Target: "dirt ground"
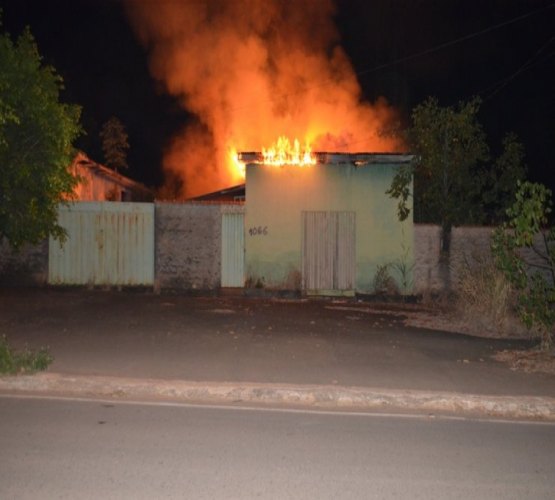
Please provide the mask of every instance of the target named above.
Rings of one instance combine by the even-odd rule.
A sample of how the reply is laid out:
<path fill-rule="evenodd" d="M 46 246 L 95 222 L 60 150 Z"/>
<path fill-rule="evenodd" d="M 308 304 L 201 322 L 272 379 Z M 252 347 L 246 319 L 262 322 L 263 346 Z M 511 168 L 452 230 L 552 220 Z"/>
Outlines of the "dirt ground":
<path fill-rule="evenodd" d="M 534 340 L 533 335 L 522 325 L 516 325 L 504 332 L 486 324 L 478 318 L 470 319 L 460 314 L 446 303 L 433 303 L 371 302 L 360 306 L 345 305 L 343 309 L 376 314 L 382 314 L 400 320 L 404 326 L 462 334 L 482 338 L 524 340 Z M 555 351 L 547 352 L 532 348 L 527 350 L 515 349 L 498 351 L 491 357 L 497 361 L 508 364 L 511 370 L 531 373 L 535 372 L 551 374 L 555 374 Z M 342 306 L 330 306 L 339 310 Z"/>
<path fill-rule="evenodd" d="M 423 303 L 379 302 L 351 299 L 262 299 L 239 297 L 201 297 L 194 301 L 195 314 L 188 314 L 187 308 L 194 307 L 182 297 L 170 295 L 152 296 L 152 301 L 140 298 L 143 292 L 84 291 L 69 289 L 65 292 L 56 289 L 56 304 L 49 303 L 49 293 L 20 290 L 16 292 L 0 289 L 0 330 L 44 331 L 54 333 L 61 328 L 88 329 L 98 329 L 98 335 L 109 335 L 108 330 L 128 331 L 132 329 L 147 332 L 158 326 L 170 336 L 187 321 L 187 327 L 219 333 L 222 326 L 235 339 L 244 331 L 272 333 L 272 325 L 279 321 L 283 329 L 293 335 L 300 325 L 311 335 L 324 335 L 323 324 L 335 338 L 344 335 L 359 335 L 362 324 L 373 327 L 417 328 L 422 331 L 458 333 L 474 337 L 515 341 L 511 347 L 501 345 L 491 357 L 497 361 L 507 363 L 511 370 L 555 374 L 555 357 L 553 353 L 538 352 L 528 348 L 534 344 L 528 335 L 521 330 L 509 335 L 501 335 L 494 329 L 481 327 L 479 322 L 470 322 L 453 313 L 445 304 Z M 121 310 L 133 310 L 134 304 L 141 304 L 136 312 L 119 318 L 113 318 L 106 309 L 106 297 L 114 294 Z M 293 315 L 287 319 L 279 316 L 285 312 Z M 63 306 L 57 304 L 61 296 L 65 298 Z M 163 324 L 149 324 L 154 321 L 163 321 Z M 288 309 L 279 305 L 292 304 Z M 197 314 L 205 308 L 207 314 Z M 153 312 L 162 310 L 162 315 Z M 29 299 L 21 301 L 27 295 Z"/>
<path fill-rule="evenodd" d="M 472 321 L 444 305 L 424 304 L 403 304 L 397 313 L 391 306 L 388 307 L 394 314 L 400 314 L 403 318 L 403 323 L 407 326 L 459 333 L 482 338 L 515 339 L 531 340 L 533 336 L 521 325 L 516 325 L 507 332 L 501 332 L 493 327 L 484 326 L 483 322 L 476 320 Z M 546 352 L 534 348 L 526 350 L 515 349 L 498 351 L 492 356 L 495 360 L 508 364 L 512 370 L 530 373 L 534 372 L 555 374 L 555 351 Z"/>

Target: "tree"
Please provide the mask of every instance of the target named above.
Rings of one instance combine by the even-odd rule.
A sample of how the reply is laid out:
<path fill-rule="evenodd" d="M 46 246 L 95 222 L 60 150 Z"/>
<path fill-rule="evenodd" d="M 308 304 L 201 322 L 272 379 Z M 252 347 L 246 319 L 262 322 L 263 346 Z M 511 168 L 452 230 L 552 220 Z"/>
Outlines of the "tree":
<path fill-rule="evenodd" d="M 81 132 L 79 123 L 80 107 L 59 102 L 59 95 L 64 83 L 53 67 L 43 65 L 35 41 L 27 28 L 14 43 L 6 33 L 0 34 L 0 238 L 5 238 L 17 250 L 24 242 L 37 243 L 50 235 L 62 240 L 66 233 L 57 222 L 57 208 L 59 202 L 69 199 L 78 180 L 73 176 L 68 168 L 74 152 L 71 144 Z"/>
<path fill-rule="evenodd" d="M 522 320 L 529 328 L 535 327 L 540 331 L 543 349 L 551 348 L 553 341 L 553 328 L 555 324 L 555 235 L 552 228 L 547 228 L 548 216 L 552 210 L 551 191 L 541 184 L 518 181 L 514 204 L 506 212 L 509 220 L 494 231 L 492 242 L 492 251 L 497 267 L 503 271 L 518 293 L 518 311 Z M 521 251 L 525 247 L 532 252 L 534 258 L 528 257 Z"/>
<path fill-rule="evenodd" d="M 498 222 L 504 218 L 505 212 L 512 202 L 518 181 L 524 179 L 526 172 L 524 161 L 524 148 L 515 135 L 509 132 L 503 140 L 503 149 L 499 157 L 491 164 L 489 150 L 483 130 L 477 119 L 480 103 L 479 99 L 459 103 L 458 107 L 440 107 L 436 99 L 428 98 L 425 102 L 415 108 L 412 114 L 412 125 L 407 131 L 407 141 L 415 155 L 415 161 L 411 166 L 400 169 L 387 192 L 390 196 L 399 199 L 398 214 L 402 221 L 411 213 L 407 201 L 412 194 L 409 189 L 414 176 L 414 212 L 416 221 L 440 224 L 442 229 L 442 255 L 448 256 L 451 230 L 453 225 L 467 223 Z"/>
<path fill-rule="evenodd" d="M 104 123 L 100 132 L 100 136 L 102 140 L 102 147 L 106 164 L 115 170 L 128 168 L 127 161 L 127 150 L 129 149 L 128 136 L 123 125 L 119 119 L 115 117 L 111 117 L 108 121 Z"/>
<path fill-rule="evenodd" d="M 386 194 L 399 199 L 399 216 L 402 221 L 411 213 L 406 203 L 410 194 L 410 180 L 414 174 L 414 208 L 420 219 L 440 224 L 442 229 L 442 252 L 448 255 L 451 229 L 453 225 L 477 219 L 481 215 L 479 195 L 486 181 L 481 171 L 481 166 L 489 157 L 489 151 L 482 128 L 476 117 L 480 104 L 478 98 L 466 103 L 461 102 L 456 109 L 452 107 L 440 107 L 436 98 L 428 98 L 425 102 L 417 106 L 412 112 L 412 127 L 407 130 L 408 141 L 415 156 L 413 165 L 399 170 Z"/>
<path fill-rule="evenodd" d="M 506 217 L 506 211 L 512 204 L 515 198 L 518 187 L 518 182 L 524 180 L 527 174 L 527 170 L 524 160 L 525 155 L 523 145 L 518 141 L 517 136 L 513 133 L 508 133 L 503 140 L 503 150 L 500 155 L 496 160 L 487 174 L 486 185 L 486 189 L 483 195 L 483 199 L 485 206 L 486 216 L 488 223 L 496 224 L 504 221 Z"/>

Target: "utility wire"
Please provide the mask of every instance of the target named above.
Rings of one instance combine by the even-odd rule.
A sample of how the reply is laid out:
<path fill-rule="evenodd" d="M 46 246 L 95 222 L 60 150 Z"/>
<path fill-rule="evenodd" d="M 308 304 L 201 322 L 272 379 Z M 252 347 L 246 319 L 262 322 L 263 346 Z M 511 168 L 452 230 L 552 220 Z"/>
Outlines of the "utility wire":
<path fill-rule="evenodd" d="M 515 23 L 549 9 L 555 7 L 555 2 L 549 5 L 522 15 L 488 27 L 484 29 L 441 44 L 431 48 L 376 66 L 370 69 L 355 72 L 358 77 L 369 74 L 391 66 L 399 64 L 428 54 L 433 53 L 448 47 L 485 34 L 511 24 Z M 500 85 L 497 89 L 493 90 L 491 94 L 483 98 L 484 101 L 489 100 L 498 92 L 521 73 L 543 62 L 536 60 L 539 56 L 553 41 L 555 37 L 551 37 L 540 49 L 510 76 L 492 85 L 480 93 L 486 92 L 491 88 Z M 354 142 L 343 145 L 349 147 L 356 143 Z M 549 59 L 554 54 L 548 54 L 545 60 Z M 356 142 L 357 143 L 365 142 L 371 138 Z M 322 86 L 328 85 L 324 83 Z"/>
<path fill-rule="evenodd" d="M 555 36 L 553 36 L 545 43 L 513 73 L 507 77 L 491 85 L 478 93 L 478 95 L 485 94 L 491 89 L 493 90 L 482 98 L 482 102 L 488 101 L 493 97 L 520 74 L 537 66 L 546 62 L 555 55 L 555 52 L 551 52 L 540 59 L 542 52 L 555 40 Z M 364 140 L 344 144 L 343 147 L 349 147 L 357 143 L 366 142 L 371 139 L 369 138 Z"/>
<path fill-rule="evenodd" d="M 482 30 L 475 32 L 466 35 L 410 55 L 406 56 L 366 69 L 355 71 L 355 75 L 358 77 L 364 76 L 377 71 L 433 53 L 473 38 L 478 37 L 490 32 L 518 22 L 555 7 L 555 2 L 546 6 L 529 12 L 516 17 L 488 27 Z M 302 91 L 292 92 L 280 94 L 280 98 L 301 94 L 313 88 L 324 87 L 332 84 L 332 79 L 328 80 L 316 85 L 305 87 Z M 237 110 L 251 107 L 248 105 L 238 107 L 232 108 Z"/>
<path fill-rule="evenodd" d="M 482 30 L 475 32 L 469 34 L 416 53 L 382 64 L 370 69 L 363 70 L 355 72 L 357 76 L 361 76 L 404 62 L 432 53 L 436 52 L 445 48 L 482 35 L 508 25 L 515 23 L 544 11 L 555 7 L 555 2 L 549 5 L 522 15 L 488 27 Z"/>
<path fill-rule="evenodd" d="M 493 84 L 478 93 L 479 94 L 485 94 L 492 88 L 491 92 L 483 97 L 484 102 L 490 99 L 503 89 L 506 85 L 516 78 L 520 74 L 531 69 L 539 64 L 542 64 L 555 54 L 555 53 L 550 53 L 542 60 L 538 61 L 538 58 L 543 51 L 545 49 L 555 40 L 555 36 L 549 39 L 546 43 L 542 45 L 539 50 L 523 64 L 513 73 L 504 79 Z"/>

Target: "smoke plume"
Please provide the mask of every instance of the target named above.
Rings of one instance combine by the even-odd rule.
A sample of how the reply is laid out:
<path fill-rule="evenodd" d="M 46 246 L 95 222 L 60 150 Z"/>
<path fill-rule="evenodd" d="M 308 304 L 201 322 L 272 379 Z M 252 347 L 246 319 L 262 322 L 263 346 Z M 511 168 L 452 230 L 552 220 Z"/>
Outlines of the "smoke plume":
<path fill-rule="evenodd" d="M 151 73 L 197 120 L 186 125 L 171 141 L 166 150 L 163 165 L 169 179 L 181 178 L 184 188 L 180 196 L 192 196 L 243 182 L 229 157 L 233 151 L 258 151 L 274 143 L 280 134 L 311 143 L 313 151 L 360 152 L 394 151 L 400 146 L 395 139 L 382 133 L 395 119 L 395 113 L 382 98 L 373 104 L 361 100 L 361 90 L 349 59 L 339 44 L 339 34 L 333 22 L 334 6 L 332 0 L 267 0 L 137 1 L 129 0 L 126 4 L 127 14 L 139 38 L 148 50 Z"/>

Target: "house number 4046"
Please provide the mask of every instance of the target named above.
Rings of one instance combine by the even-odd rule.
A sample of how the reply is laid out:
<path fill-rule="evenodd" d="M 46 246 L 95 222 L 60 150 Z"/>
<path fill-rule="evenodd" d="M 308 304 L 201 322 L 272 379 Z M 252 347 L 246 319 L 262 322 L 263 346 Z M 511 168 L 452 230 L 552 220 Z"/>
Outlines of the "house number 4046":
<path fill-rule="evenodd" d="M 248 231 L 250 236 L 264 235 L 264 236 L 268 234 L 268 230 L 267 226 L 258 226 L 256 227 L 250 227 Z"/>

